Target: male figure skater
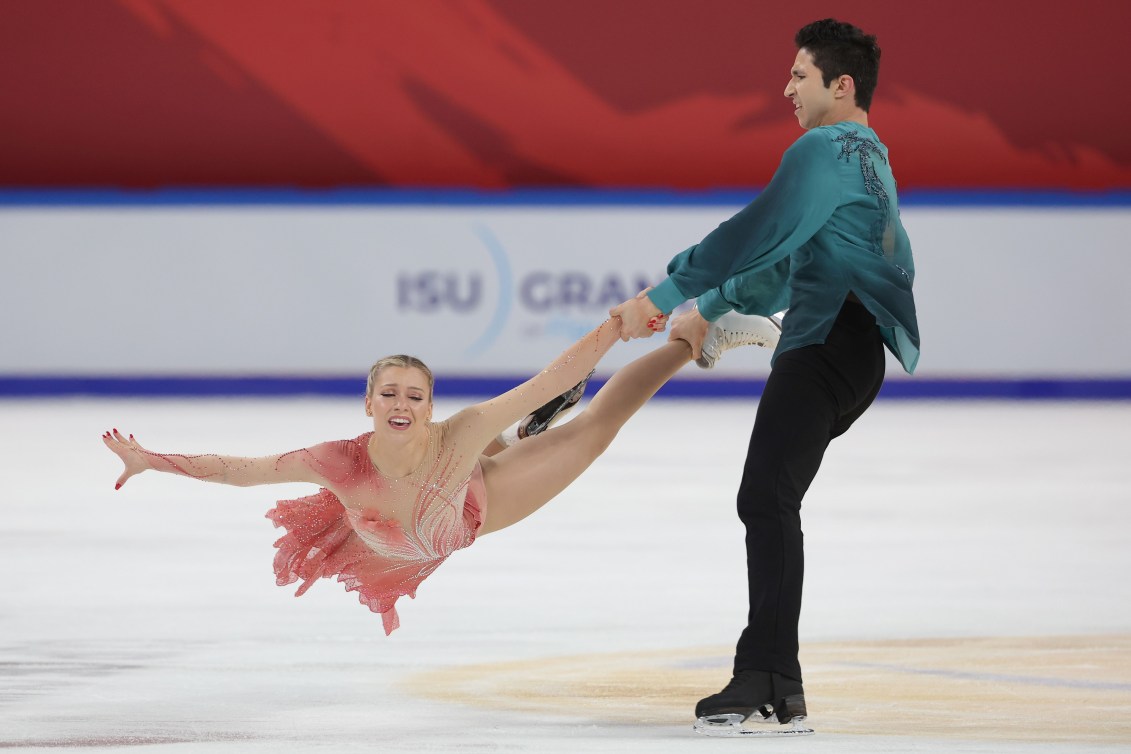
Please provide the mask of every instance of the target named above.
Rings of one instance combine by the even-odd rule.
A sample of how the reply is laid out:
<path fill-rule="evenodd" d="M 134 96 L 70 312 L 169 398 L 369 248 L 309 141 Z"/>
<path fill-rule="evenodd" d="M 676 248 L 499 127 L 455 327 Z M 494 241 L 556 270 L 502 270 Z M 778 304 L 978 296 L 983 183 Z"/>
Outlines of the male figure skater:
<path fill-rule="evenodd" d="M 884 378 L 885 344 L 910 374 L 919 357 L 919 337 L 912 290 L 914 269 L 910 243 L 900 221 L 896 188 L 886 148 L 867 121 L 877 79 L 880 50 L 874 37 L 849 24 L 826 18 L 803 27 L 795 36 L 797 51 L 785 92 L 805 133 L 787 150 L 769 185 L 753 202 L 693 246 L 670 260 L 667 280 L 610 311 L 623 320 L 622 337 L 646 337 L 663 326 L 664 317 L 685 300 L 698 297 L 696 309 L 674 319 L 671 335 L 689 341 L 701 365 L 711 365 L 720 330 L 716 320 L 738 317 L 728 311 L 767 316 L 788 308 L 767 383 L 758 408 L 737 500 L 739 516 L 746 528 L 749 589 L 749 620 L 737 644 L 732 679 L 721 692 L 702 699 L 696 707 L 696 729 L 714 736 L 752 732 L 740 724 L 755 712 L 792 727 L 770 730 L 780 734 L 809 733 L 798 651 L 798 630 L 803 574 L 802 498 L 815 476 L 829 442 L 846 431 L 875 399 Z"/>

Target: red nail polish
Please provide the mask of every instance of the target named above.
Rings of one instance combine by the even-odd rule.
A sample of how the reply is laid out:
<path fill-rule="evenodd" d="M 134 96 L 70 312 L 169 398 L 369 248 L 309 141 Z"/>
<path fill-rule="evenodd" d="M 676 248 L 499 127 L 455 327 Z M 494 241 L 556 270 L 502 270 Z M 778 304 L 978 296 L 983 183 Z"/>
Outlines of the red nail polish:
<path fill-rule="evenodd" d="M 116 483 L 115 486 L 115 490 L 119 490 L 120 489 L 122 485 L 120 483 Z"/>

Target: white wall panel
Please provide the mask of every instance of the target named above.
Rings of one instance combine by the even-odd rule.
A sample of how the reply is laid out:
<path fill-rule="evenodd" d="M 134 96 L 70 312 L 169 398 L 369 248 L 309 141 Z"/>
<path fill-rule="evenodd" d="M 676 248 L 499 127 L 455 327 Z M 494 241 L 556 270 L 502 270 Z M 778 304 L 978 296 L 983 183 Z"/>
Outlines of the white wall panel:
<path fill-rule="evenodd" d="M 531 373 L 602 318 L 608 307 L 662 277 L 667 258 L 698 240 L 738 207 L 551 207 L 281 206 L 13 207 L 0 210 L 0 259 L 2 270 L 0 374 L 25 374 L 355 374 L 391 351 L 417 353 L 443 374 L 483 375 Z M 924 345 L 920 375 L 941 377 L 1126 377 L 1131 375 L 1131 349 L 1128 345 L 1131 212 L 1127 208 L 1059 209 L 910 207 L 902 212 L 916 252 L 918 297 Z M 723 373 L 760 376 L 769 369 L 766 353 L 753 350 L 724 360 Z M 613 349 L 605 371 L 652 346 L 647 341 Z"/>

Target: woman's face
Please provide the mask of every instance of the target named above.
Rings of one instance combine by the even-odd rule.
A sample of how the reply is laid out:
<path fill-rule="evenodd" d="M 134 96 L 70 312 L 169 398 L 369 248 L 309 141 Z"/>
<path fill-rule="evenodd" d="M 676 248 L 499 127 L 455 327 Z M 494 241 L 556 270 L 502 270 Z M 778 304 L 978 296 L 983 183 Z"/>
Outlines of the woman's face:
<path fill-rule="evenodd" d="M 426 425 L 432 414 L 432 403 L 428 379 L 424 372 L 414 367 L 389 366 L 379 371 L 371 393 L 366 399 L 366 413 L 374 418 L 374 430 L 409 433 Z"/>

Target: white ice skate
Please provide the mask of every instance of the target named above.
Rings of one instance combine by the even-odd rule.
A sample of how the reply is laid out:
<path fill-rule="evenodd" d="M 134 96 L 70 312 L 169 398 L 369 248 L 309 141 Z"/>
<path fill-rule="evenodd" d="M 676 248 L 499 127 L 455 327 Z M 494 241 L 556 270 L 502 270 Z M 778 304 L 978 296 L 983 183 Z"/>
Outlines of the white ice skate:
<path fill-rule="evenodd" d="M 746 315 L 732 311 L 724 314 L 714 322 L 710 323 L 703 344 L 700 357 L 695 362 L 700 368 L 709 369 L 715 365 L 724 351 L 740 346 L 755 345 L 773 349 L 777 347 L 781 332 L 781 322 L 775 317 L 766 317 L 754 315 Z"/>

